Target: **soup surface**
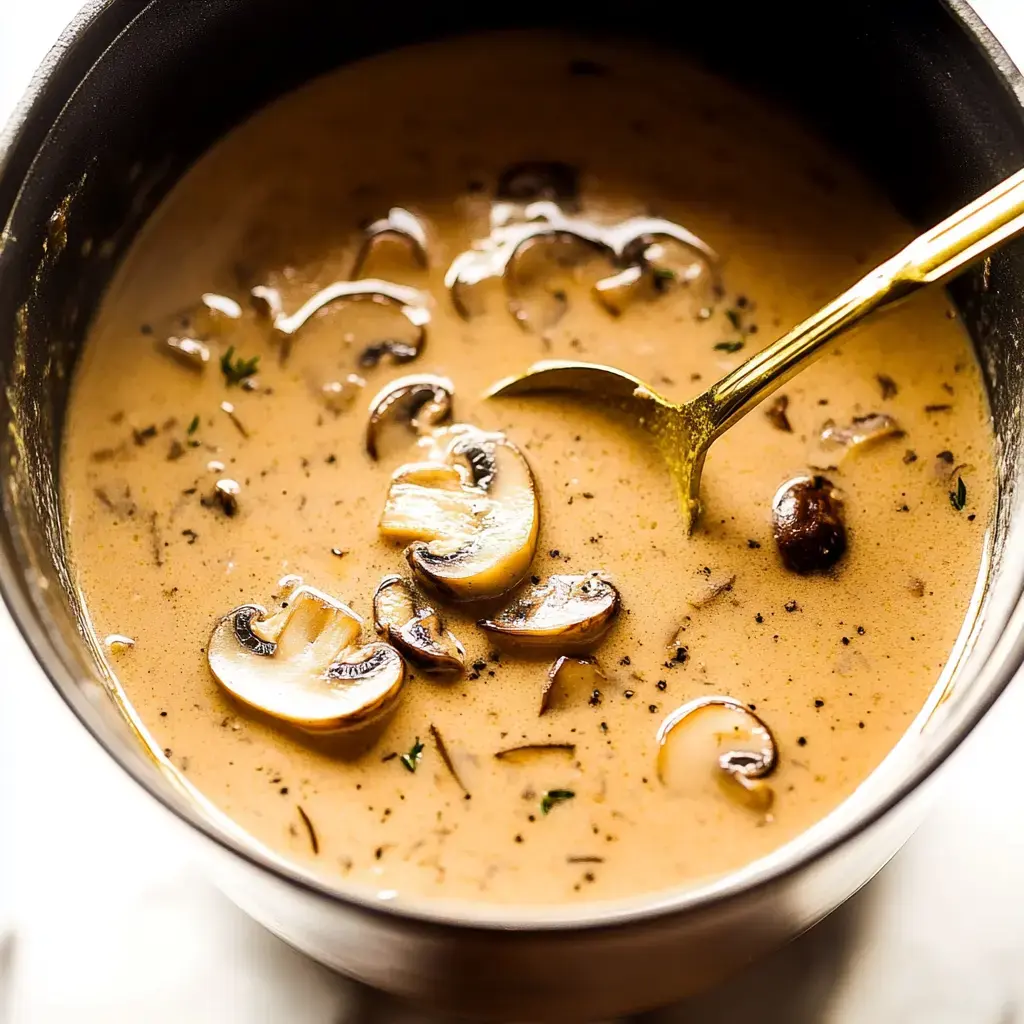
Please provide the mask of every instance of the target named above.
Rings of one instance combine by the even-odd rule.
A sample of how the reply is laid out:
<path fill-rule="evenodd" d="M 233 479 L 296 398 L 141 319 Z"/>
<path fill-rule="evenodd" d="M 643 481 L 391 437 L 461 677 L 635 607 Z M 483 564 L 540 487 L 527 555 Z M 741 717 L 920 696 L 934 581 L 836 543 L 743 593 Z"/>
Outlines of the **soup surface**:
<path fill-rule="evenodd" d="M 970 343 L 941 292 L 925 294 L 841 341 L 784 389 L 785 402 L 756 410 L 714 445 L 704 472 L 702 521 L 688 538 L 665 466 L 647 438 L 612 408 L 563 395 L 483 399 L 487 386 L 544 358 L 587 360 L 628 370 L 673 400 L 696 394 L 906 242 L 913 233 L 868 185 L 799 126 L 766 104 L 671 57 L 546 36 L 510 35 L 447 42 L 389 54 L 338 71 L 277 102 L 213 147 L 167 198 L 116 275 L 79 364 L 65 440 L 63 498 L 78 584 L 103 656 L 153 739 L 155 751 L 258 841 L 332 880 L 405 894 L 524 904 L 618 897 L 700 880 L 741 866 L 787 842 L 847 798 L 894 745 L 934 688 L 966 615 L 982 556 L 994 492 L 988 414 Z M 622 607 L 585 662 L 570 662 L 544 695 L 560 643 L 528 651 L 477 626 L 510 602 L 456 603 L 419 580 L 421 593 L 465 647 L 465 672 L 434 679 L 411 663 L 393 713 L 358 733 L 315 734 L 235 699 L 211 672 L 207 651 L 214 625 L 237 606 L 288 602 L 296 575 L 364 616 L 363 645 L 373 641 L 373 596 L 383 576 L 409 573 L 404 545 L 378 531 L 393 472 L 404 463 L 442 458 L 451 433 L 382 428 L 375 462 L 364 447 L 370 399 L 397 377 L 424 372 L 450 379 L 454 422 L 502 432 L 529 463 L 539 504 L 539 537 L 523 583 L 595 571 L 615 585 Z M 619 260 L 565 238 L 531 246 L 514 263 L 511 283 L 489 279 L 460 289 L 461 314 L 444 279 L 451 262 L 505 225 L 561 216 L 604 230 L 636 216 L 666 218 L 716 250 L 717 259 L 676 241 L 643 239 Z M 825 571 L 796 572 L 785 565 L 773 533 L 773 499 L 782 484 L 803 474 L 823 474 L 841 495 L 847 550 L 833 544 Z M 289 335 L 280 324 L 329 284 L 351 280 L 366 227 L 396 207 L 412 214 L 369 244 L 357 276 L 419 289 L 415 302 L 333 301 Z M 309 654 L 317 625 L 288 625 L 269 664 Z M 740 703 L 691 713 L 659 748 L 659 727 L 682 704 L 712 695 Z M 482 502 L 484 485 L 465 464 L 459 487 Z M 416 261 L 416 225 L 425 231 L 426 268 Z M 521 199 L 558 204 L 526 212 Z"/>

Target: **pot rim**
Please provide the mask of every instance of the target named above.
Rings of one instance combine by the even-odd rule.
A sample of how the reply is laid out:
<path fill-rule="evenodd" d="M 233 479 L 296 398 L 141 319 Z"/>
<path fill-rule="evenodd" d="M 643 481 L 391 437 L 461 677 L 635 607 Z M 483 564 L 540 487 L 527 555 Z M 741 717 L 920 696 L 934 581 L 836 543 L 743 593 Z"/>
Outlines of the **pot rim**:
<path fill-rule="evenodd" d="M 1001 634 L 972 684 L 981 693 L 958 722 L 881 797 L 877 797 L 829 831 L 816 826 L 751 864 L 707 883 L 652 892 L 613 901 L 592 901 L 568 907 L 488 904 L 465 901 L 408 899 L 393 902 L 365 891 L 341 890 L 277 857 L 253 841 L 249 846 L 171 801 L 154 779 L 105 741 L 94 710 L 63 655 L 60 643 L 46 627 L 27 575 L 31 571 L 17 550 L 0 550 L 0 596 L 41 670 L 83 727 L 128 776 L 177 819 L 227 853 L 305 893 L 376 917 L 466 931 L 586 933 L 641 925 L 656 919 L 700 912 L 775 885 L 820 860 L 884 818 L 932 776 L 945 763 L 1001 695 L 1024 661 L 1024 590 L 1018 593 Z M 7 221 L 34 156 L 56 117 L 96 59 L 156 0 L 89 0 L 70 22 L 38 68 L 5 127 L 0 125 L 0 228 Z M 1024 76 L 966 0 L 940 0 L 940 4 L 988 59 L 1001 83 L 1015 98 L 1024 125 Z"/>

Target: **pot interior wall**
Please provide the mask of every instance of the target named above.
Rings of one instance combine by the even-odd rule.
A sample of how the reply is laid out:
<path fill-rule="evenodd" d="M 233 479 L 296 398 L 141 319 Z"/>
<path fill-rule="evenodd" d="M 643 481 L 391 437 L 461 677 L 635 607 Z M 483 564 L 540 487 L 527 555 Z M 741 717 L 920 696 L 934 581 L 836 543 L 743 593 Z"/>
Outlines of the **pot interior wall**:
<path fill-rule="evenodd" d="M 386 48 L 457 31 L 536 25 L 541 19 L 512 17 L 497 6 L 452 4 L 403 8 L 400 20 L 380 7 L 297 0 L 283 6 L 275 0 L 204 0 L 184 6 L 170 0 L 114 0 L 58 62 L 0 167 L 0 333 L 2 496 L 7 519 L 0 526 L 0 581 L 44 665 L 87 723 L 126 758 L 135 757 L 122 719 L 94 682 L 95 671 L 77 630 L 78 603 L 65 566 L 57 487 L 60 429 L 73 366 L 84 332 L 120 257 L 163 194 L 213 140 L 274 96 L 331 67 Z M 706 64 L 794 107 L 852 156 L 913 222 L 924 226 L 1024 164 L 1024 125 L 1012 83 L 998 74 L 984 50 L 939 0 L 835 0 L 825 15 L 801 17 L 764 4 L 738 16 L 713 5 L 689 5 L 683 13 L 639 15 L 632 34 L 674 44 Z M 1016 529 L 1011 520 L 1022 445 L 1016 409 L 1023 386 L 1015 335 L 1024 311 L 1024 248 L 1017 244 L 957 283 L 953 294 L 978 348 L 988 384 L 1000 450 L 1002 496 L 995 531 L 995 574 Z M 623 35 L 622 9 L 558 1 L 546 4 L 543 25 Z M 1000 616 L 990 617 L 978 645 L 991 648 L 1019 591 L 1012 580 Z"/>

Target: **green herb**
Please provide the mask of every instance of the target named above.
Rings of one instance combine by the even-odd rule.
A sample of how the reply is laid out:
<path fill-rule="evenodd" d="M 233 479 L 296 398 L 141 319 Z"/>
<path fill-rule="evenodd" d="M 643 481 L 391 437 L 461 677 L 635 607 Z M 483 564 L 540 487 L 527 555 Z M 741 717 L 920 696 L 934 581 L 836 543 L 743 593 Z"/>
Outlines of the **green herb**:
<path fill-rule="evenodd" d="M 200 424 L 200 416 L 196 413 L 189 424 L 187 430 L 187 435 L 193 435 L 197 430 Z"/>
<path fill-rule="evenodd" d="M 415 742 L 408 752 L 401 755 L 400 760 L 403 766 L 411 773 L 415 773 L 417 765 L 421 758 L 424 749 L 424 745 L 417 736 Z"/>
<path fill-rule="evenodd" d="M 967 496 L 967 491 L 964 483 L 962 477 L 958 476 L 956 490 L 949 492 L 949 496 L 952 507 L 958 511 L 963 510 L 966 504 Z"/>
<path fill-rule="evenodd" d="M 731 325 L 735 330 L 740 331 L 741 329 L 741 315 L 739 311 L 735 309 L 730 308 L 725 310 L 725 315 Z"/>
<path fill-rule="evenodd" d="M 734 341 L 723 341 L 714 345 L 714 349 L 728 353 L 734 353 L 743 348 L 745 344 L 743 340 L 736 340 Z"/>
<path fill-rule="evenodd" d="M 574 791 L 563 789 L 554 789 L 544 793 L 541 802 L 541 810 L 542 814 L 547 815 L 554 806 L 560 803 L 573 799 L 575 795 Z"/>
<path fill-rule="evenodd" d="M 255 374 L 258 368 L 259 356 L 255 356 L 248 359 L 242 357 L 234 358 L 235 348 L 231 345 L 221 358 L 220 367 L 228 385 L 238 384 Z"/>

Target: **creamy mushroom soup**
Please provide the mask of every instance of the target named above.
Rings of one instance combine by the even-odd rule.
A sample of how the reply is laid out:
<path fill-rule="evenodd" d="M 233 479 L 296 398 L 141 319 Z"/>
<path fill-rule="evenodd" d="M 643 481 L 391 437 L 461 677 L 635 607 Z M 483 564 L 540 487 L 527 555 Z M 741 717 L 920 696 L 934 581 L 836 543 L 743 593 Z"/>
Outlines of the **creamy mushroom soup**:
<path fill-rule="evenodd" d="M 704 474 L 702 519 L 688 538 L 667 471 L 647 436 L 611 400 L 567 394 L 484 398 L 487 388 L 543 359 L 579 360 L 624 369 L 671 399 L 693 396 L 906 242 L 913 233 L 869 185 L 784 114 L 672 57 L 553 37 L 509 34 L 416 47 L 345 68 L 277 102 L 213 147 L 166 199 L 115 276 L 78 367 L 65 439 L 63 494 L 77 582 L 102 656 L 165 762 L 259 842 L 333 882 L 408 896 L 537 903 L 618 897 L 707 879 L 765 856 L 831 811 L 872 772 L 927 702 L 964 622 L 981 563 L 994 492 L 988 412 L 969 341 L 941 292 L 925 294 L 841 342 L 713 446 Z"/>

